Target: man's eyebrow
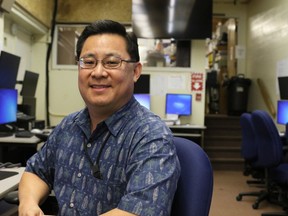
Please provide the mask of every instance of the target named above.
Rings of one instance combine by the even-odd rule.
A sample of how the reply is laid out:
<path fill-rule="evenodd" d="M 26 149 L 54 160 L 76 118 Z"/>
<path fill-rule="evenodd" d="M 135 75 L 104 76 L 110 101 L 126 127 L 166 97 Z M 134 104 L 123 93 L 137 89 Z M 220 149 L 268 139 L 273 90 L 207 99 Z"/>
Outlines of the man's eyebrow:
<path fill-rule="evenodd" d="M 95 59 L 95 55 L 91 53 L 88 53 L 84 55 L 80 58 L 87 57 L 94 57 Z"/>
<path fill-rule="evenodd" d="M 113 52 L 114 53 L 109 53 L 105 54 L 106 57 L 111 56 L 119 57 L 121 56 L 117 53 Z"/>
<path fill-rule="evenodd" d="M 106 53 L 104 57 L 104 58 L 107 57 L 113 56 L 121 58 L 120 57 L 122 56 L 120 54 L 113 52 L 109 53 Z M 96 58 L 95 54 L 91 53 L 88 53 L 84 55 L 80 58 L 87 57 L 92 57 Z"/>

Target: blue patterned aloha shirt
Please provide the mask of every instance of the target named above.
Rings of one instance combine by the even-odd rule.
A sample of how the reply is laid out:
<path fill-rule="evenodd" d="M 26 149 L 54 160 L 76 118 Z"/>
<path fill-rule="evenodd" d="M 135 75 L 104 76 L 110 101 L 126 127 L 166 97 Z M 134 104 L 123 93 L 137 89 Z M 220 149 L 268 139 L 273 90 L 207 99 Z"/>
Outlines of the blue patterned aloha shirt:
<path fill-rule="evenodd" d="M 114 208 L 118 208 L 142 216 L 169 216 L 172 202 L 180 172 L 180 167 L 170 129 L 162 122 L 160 118 L 142 106 L 133 97 L 126 105 L 103 122 L 97 125 L 97 129 L 91 134 L 90 129 L 90 119 L 87 108 L 66 117 L 53 131 L 42 149 L 29 159 L 27 163 L 26 171 L 34 173 L 44 180 L 54 192 L 59 205 L 59 215 L 76 216 L 93 216 L 102 214 Z M 99 165 L 103 178 L 99 180 L 93 176 L 88 157 L 85 153 L 84 145 L 87 146 L 87 152 L 95 164 L 102 145 L 104 149 L 100 152 Z"/>

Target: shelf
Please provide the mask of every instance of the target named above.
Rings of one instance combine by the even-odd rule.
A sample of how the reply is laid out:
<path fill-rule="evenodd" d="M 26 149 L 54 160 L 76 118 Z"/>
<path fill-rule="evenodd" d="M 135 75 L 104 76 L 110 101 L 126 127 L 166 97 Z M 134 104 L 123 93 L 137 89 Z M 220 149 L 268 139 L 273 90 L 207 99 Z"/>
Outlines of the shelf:
<path fill-rule="evenodd" d="M 206 71 L 211 70 L 211 71 L 216 70 L 217 74 L 217 78 L 212 80 L 214 86 L 218 86 L 216 90 L 214 89 L 215 92 L 208 92 L 206 103 L 208 113 L 214 113 L 227 114 L 227 92 L 221 84 L 225 81 L 225 79 L 233 77 L 237 72 L 237 60 L 235 57 L 235 48 L 237 44 L 236 29 L 237 24 L 236 20 L 232 18 L 222 19 L 212 18 L 216 25 L 213 33 L 213 37 L 209 40 L 206 40 L 207 53 L 206 56 Z M 210 100 L 214 94 L 218 95 L 218 99 L 210 102 Z M 220 21 L 223 24 L 219 24 Z"/>

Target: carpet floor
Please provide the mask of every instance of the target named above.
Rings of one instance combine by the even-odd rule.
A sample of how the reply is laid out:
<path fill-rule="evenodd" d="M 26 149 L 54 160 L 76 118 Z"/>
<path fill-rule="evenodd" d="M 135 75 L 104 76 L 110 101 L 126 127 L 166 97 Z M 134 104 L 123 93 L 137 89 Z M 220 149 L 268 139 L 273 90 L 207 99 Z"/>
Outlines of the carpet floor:
<path fill-rule="evenodd" d="M 241 201 L 237 201 L 236 197 L 240 192 L 259 191 L 262 189 L 254 185 L 254 186 L 249 185 L 245 182 L 250 178 L 244 175 L 239 171 L 214 171 L 214 187 L 212 201 L 209 216 L 261 216 L 261 213 L 268 212 L 283 212 L 281 207 L 266 201 L 261 202 L 258 209 L 253 209 L 252 205 L 256 199 L 256 197 L 250 196 L 243 197 Z"/>

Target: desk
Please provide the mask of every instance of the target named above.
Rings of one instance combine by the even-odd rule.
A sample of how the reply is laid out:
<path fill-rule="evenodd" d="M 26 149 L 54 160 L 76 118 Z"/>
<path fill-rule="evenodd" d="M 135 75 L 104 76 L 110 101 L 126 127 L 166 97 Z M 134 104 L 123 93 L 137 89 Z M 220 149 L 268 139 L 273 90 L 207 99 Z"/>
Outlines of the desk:
<path fill-rule="evenodd" d="M 40 139 L 35 136 L 28 138 L 21 138 L 17 137 L 13 136 L 5 137 L 0 137 L 0 162 L 8 162 L 17 163 L 21 162 L 22 166 L 25 166 L 27 159 L 35 153 L 36 153 L 37 149 L 37 145 L 42 142 Z"/>
<path fill-rule="evenodd" d="M 30 137 L 30 138 L 19 137 L 15 137 L 15 135 L 11 136 L 3 137 L 0 137 L 0 145 L 11 144 L 22 145 L 37 146 L 41 141 L 40 139 L 35 136 Z"/>
<path fill-rule="evenodd" d="M 182 137 L 193 140 L 195 142 L 199 144 L 200 144 L 201 147 L 204 148 L 204 131 L 206 128 L 206 126 L 202 125 L 195 125 L 191 124 L 193 125 L 177 125 L 169 126 L 174 136 Z"/>
<path fill-rule="evenodd" d="M 0 200 L 8 193 L 11 191 L 16 190 L 18 187 L 19 182 L 23 173 L 25 169 L 25 167 L 22 167 L 18 168 L 4 168 L 0 169 L 0 170 L 9 171 L 13 171 L 18 172 L 18 174 L 7 178 L 2 180 L 0 180 Z"/>

